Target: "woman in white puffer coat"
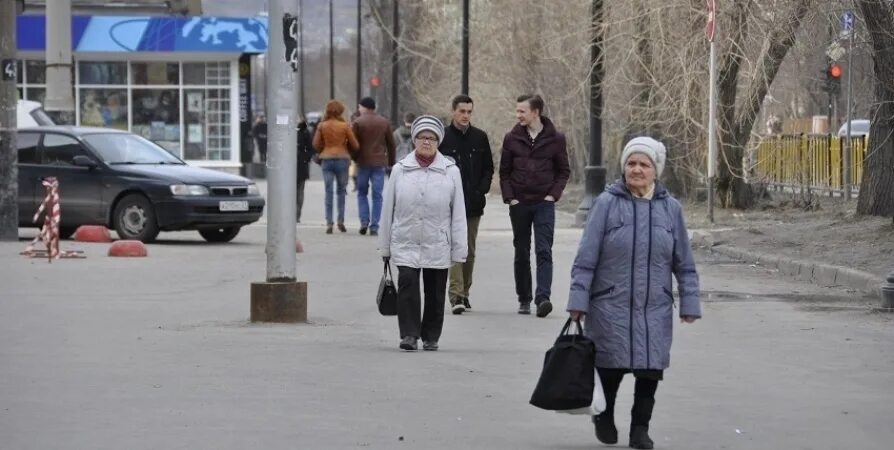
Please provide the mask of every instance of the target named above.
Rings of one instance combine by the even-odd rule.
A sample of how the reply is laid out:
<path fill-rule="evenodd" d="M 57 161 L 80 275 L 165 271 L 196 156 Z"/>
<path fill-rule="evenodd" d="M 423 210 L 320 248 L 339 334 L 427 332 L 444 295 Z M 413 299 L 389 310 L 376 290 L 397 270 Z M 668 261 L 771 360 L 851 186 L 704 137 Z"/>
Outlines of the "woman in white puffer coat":
<path fill-rule="evenodd" d="M 425 114 L 414 121 L 411 130 L 415 150 L 395 164 L 386 185 L 379 238 L 381 255 L 386 262 L 392 261 L 398 268 L 398 319 L 401 338 L 400 349 L 415 351 L 419 337 L 423 339 L 423 350 L 437 351 L 443 324 L 448 274 L 448 269 L 455 263 L 464 262 L 467 256 L 467 234 L 464 199 L 460 172 L 455 162 L 438 152 L 438 145 L 443 140 L 444 128 L 440 120 Z M 420 273 L 424 290 L 424 316 L 421 308 Z"/>

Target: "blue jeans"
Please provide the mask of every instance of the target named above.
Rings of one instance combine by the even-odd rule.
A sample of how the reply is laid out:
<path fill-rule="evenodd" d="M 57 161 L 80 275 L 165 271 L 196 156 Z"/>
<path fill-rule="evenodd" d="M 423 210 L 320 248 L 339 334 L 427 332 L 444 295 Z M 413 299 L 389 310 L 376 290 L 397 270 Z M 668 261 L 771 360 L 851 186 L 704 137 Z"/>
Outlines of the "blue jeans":
<path fill-rule="evenodd" d="M 541 302 L 550 300 L 553 275 L 553 266 L 552 253 L 555 219 L 555 203 L 546 201 L 535 203 L 520 203 L 514 206 L 510 206 L 510 217 L 512 225 L 514 238 L 513 242 L 515 251 L 514 262 L 514 272 L 517 296 L 520 303 L 529 303 L 533 300 L 538 306 Z M 532 283 L 530 253 L 532 228 L 533 227 L 536 259 L 536 291 L 532 297 Z"/>
<path fill-rule="evenodd" d="M 348 174 L 350 161 L 346 159 L 323 159 L 321 165 L 323 174 L 325 195 L 325 213 L 327 225 L 333 225 L 333 187 L 337 192 L 338 223 L 343 223 L 344 219 L 346 188 L 348 181 Z"/>
<path fill-rule="evenodd" d="M 358 167 L 357 182 L 357 189 L 359 217 L 361 223 L 361 227 L 369 227 L 370 231 L 377 231 L 379 227 L 379 222 L 381 214 L 383 199 L 382 193 L 385 179 L 385 168 L 381 167 Z M 369 184 L 372 183 L 372 215 L 370 215 L 370 207 L 368 199 Z"/>

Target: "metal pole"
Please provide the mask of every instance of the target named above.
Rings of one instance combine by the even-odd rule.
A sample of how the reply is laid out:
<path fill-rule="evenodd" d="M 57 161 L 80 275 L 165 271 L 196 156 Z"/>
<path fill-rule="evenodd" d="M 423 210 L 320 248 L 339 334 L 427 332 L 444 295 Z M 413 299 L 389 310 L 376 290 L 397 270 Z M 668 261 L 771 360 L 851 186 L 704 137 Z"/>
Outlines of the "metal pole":
<path fill-rule="evenodd" d="M 392 29 L 393 27 L 392 54 L 391 107 L 391 122 L 396 127 L 400 125 L 399 121 L 399 42 L 399 33 L 400 35 L 398 0 L 393 0 L 393 6 Z"/>
<path fill-rule="evenodd" d="M 469 18 L 470 0 L 463 0 L 462 36 L 462 58 L 461 93 L 468 95 L 469 93 Z"/>
<path fill-rule="evenodd" d="M 274 0 L 270 2 L 270 31 L 267 74 L 268 80 L 266 84 L 269 150 L 267 164 L 268 191 L 267 262 L 267 281 L 282 280 L 294 280 L 296 275 L 295 241 L 296 235 L 295 221 L 296 213 L 296 130 L 294 125 L 297 110 L 296 77 L 285 58 L 282 16 L 288 12 L 295 13 L 296 1 Z M 291 11 L 285 10 L 288 4 L 292 5 Z"/>
<path fill-rule="evenodd" d="M 714 192 L 715 176 L 716 154 L 716 64 L 715 43 L 713 38 L 710 43 L 709 82 L 709 106 L 708 129 L 708 209 L 710 223 L 714 224 Z"/>
<path fill-rule="evenodd" d="M 62 124 L 74 124 L 74 111 L 73 88 L 71 73 L 72 64 L 71 47 L 71 0 L 60 0 L 56 1 L 46 2 L 47 23 L 46 34 L 47 47 L 46 58 L 46 95 L 44 107 L 53 117 L 56 122 Z"/>
<path fill-rule="evenodd" d="M 296 178 L 297 166 L 295 121 L 298 107 L 297 84 L 296 75 L 298 71 L 298 2 L 291 0 L 269 0 L 269 28 L 266 76 L 266 89 L 269 145 L 267 162 L 268 198 L 267 213 L 266 282 L 251 283 L 251 322 L 304 322 L 307 318 L 307 288 L 306 283 L 296 281 Z"/>
<path fill-rule="evenodd" d="M 359 105 L 362 94 L 362 5 L 361 0 L 357 0 L 357 44 L 356 67 L 356 104 Z"/>
<path fill-rule="evenodd" d="M 16 53 L 17 49 L 16 38 L 16 0 L 0 0 L 0 241 L 16 241 L 18 237 L 18 203 L 16 130 L 17 126 L 16 107 L 17 94 L 16 87 Z"/>
<path fill-rule="evenodd" d="M 579 226 L 584 224 L 593 200 L 597 196 L 604 190 L 606 173 L 602 158 L 602 115 L 603 107 L 602 84 L 604 77 L 604 65 L 602 56 L 603 38 L 602 22 L 603 18 L 603 0 L 593 0 L 591 6 L 591 25 L 592 29 L 591 48 L 590 96 L 590 122 L 589 126 L 590 134 L 589 165 L 585 168 L 586 186 L 585 196 L 578 208 L 575 223 Z"/>
<path fill-rule="evenodd" d="M 329 0 L 329 64 L 330 84 L 329 95 L 330 99 L 335 99 L 335 83 L 334 60 L 334 23 L 333 0 Z"/>
<path fill-rule="evenodd" d="M 853 27 L 848 35 L 849 46 L 848 53 L 847 94 L 846 119 L 845 150 L 843 160 L 844 168 L 843 172 L 844 190 L 844 198 L 849 201 L 852 197 L 852 141 L 851 133 L 852 111 L 852 82 L 854 70 L 853 61 L 853 45 L 855 29 Z"/>
<path fill-rule="evenodd" d="M 300 111 L 302 118 L 306 119 L 305 94 L 305 80 L 304 57 L 303 23 L 304 19 L 304 0 L 299 0 L 299 66 L 300 93 L 299 94 Z"/>

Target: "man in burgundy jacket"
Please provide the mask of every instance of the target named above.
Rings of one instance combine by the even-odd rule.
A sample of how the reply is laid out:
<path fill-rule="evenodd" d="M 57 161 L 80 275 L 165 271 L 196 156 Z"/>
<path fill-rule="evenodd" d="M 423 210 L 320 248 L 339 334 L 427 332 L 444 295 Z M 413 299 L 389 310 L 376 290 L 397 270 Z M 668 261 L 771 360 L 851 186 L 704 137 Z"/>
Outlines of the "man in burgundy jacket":
<path fill-rule="evenodd" d="M 510 217 L 513 229 L 515 254 L 514 259 L 514 276 L 519 305 L 518 314 L 531 314 L 531 300 L 535 301 L 537 317 L 546 317 L 552 310 L 550 299 L 553 274 L 552 250 L 555 220 L 555 203 L 561 196 L 570 175 L 570 171 L 565 136 L 557 131 L 551 120 L 541 115 L 544 107 L 543 99 L 537 95 L 523 95 L 517 99 L 516 116 L 519 122 L 504 137 L 499 171 L 503 200 L 510 205 Z M 530 257 L 532 226 L 534 236 L 536 260 L 536 295 L 532 295 L 532 283 Z"/>

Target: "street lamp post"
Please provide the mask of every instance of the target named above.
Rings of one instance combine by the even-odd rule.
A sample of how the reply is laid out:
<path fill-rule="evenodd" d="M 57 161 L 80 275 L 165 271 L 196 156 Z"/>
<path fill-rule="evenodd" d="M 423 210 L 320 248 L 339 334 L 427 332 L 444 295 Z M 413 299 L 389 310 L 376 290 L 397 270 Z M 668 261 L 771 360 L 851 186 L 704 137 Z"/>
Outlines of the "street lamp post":
<path fill-rule="evenodd" d="M 463 0 L 462 35 L 462 44 L 461 93 L 469 96 L 469 28 L 470 0 Z"/>
<path fill-rule="evenodd" d="M 17 123 L 16 108 L 17 93 L 16 88 L 17 77 L 16 48 L 16 2 L 12 0 L 0 0 L 0 241 L 18 241 L 18 182 L 16 134 Z"/>
<path fill-rule="evenodd" d="M 602 159 L 602 112 L 603 108 L 602 81 L 604 77 L 604 67 L 602 55 L 603 42 L 604 42 L 602 25 L 603 19 L 603 0 L 593 0 L 591 6 L 591 23 L 592 31 L 591 50 L 590 95 L 590 137 L 589 160 L 585 172 L 586 193 L 576 215 L 575 223 L 579 226 L 584 224 L 594 198 L 602 192 L 605 186 L 606 172 Z"/>
<path fill-rule="evenodd" d="M 334 21 L 333 0 L 329 0 L 329 72 L 330 76 L 329 93 L 330 100 L 335 98 L 335 83 L 334 60 Z"/>
<path fill-rule="evenodd" d="M 399 35 L 400 31 L 399 22 L 399 17 L 398 0 L 393 0 L 393 6 L 392 29 L 393 33 L 392 48 L 392 79 L 391 86 L 392 90 L 391 95 L 391 121 L 394 126 L 399 126 L 398 118 L 399 116 L 399 59 Z"/>
<path fill-rule="evenodd" d="M 306 283 L 296 281 L 296 181 L 297 165 L 295 120 L 297 116 L 298 98 L 296 91 L 296 74 L 298 70 L 298 25 L 297 2 L 286 0 L 269 0 L 270 13 L 267 60 L 267 75 L 266 90 L 269 144 L 267 163 L 268 193 L 267 218 L 267 241 L 265 251 L 267 258 L 266 282 L 251 283 L 251 322 L 305 322 L 307 317 L 307 288 Z"/>
<path fill-rule="evenodd" d="M 357 27 L 356 72 L 356 104 L 359 104 L 362 97 L 362 5 L 361 0 L 357 0 Z"/>

